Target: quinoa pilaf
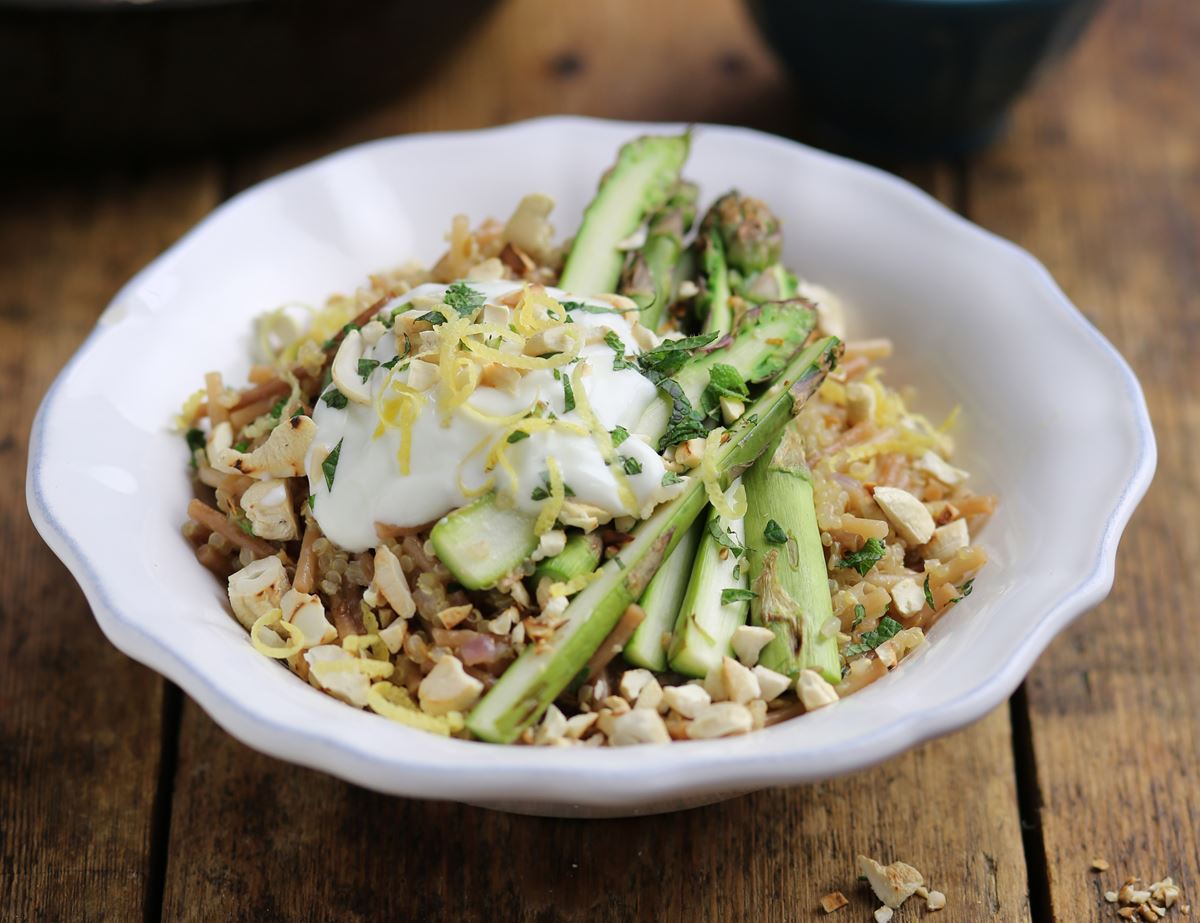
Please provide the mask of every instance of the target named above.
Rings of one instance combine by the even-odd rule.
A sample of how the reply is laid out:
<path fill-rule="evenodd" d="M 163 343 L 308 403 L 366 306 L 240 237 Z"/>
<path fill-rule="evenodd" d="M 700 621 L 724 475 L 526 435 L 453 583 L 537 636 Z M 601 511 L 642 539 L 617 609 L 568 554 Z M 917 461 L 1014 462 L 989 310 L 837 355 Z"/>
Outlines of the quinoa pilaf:
<path fill-rule="evenodd" d="M 973 542 L 998 500 L 970 491 L 967 472 L 954 464 L 953 418 L 937 423 L 910 409 L 913 396 L 889 386 L 880 364 L 893 352 L 887 339 L 847 339 L 842 309 L 834 295 L 783 267 L 781 224 L 762 201 L 730 191 L 712 205 L 694 230 L 698 189 L 680 177 L 690 141 L 686 136 L 638 138 L 622 148 L 571 242 L 555 243 L 548 196 L 526 195 L 506 222 L 453 219 L 446 253 L 430 269 L 413 262 L 374 276 L 352 296 L 333 296 L 319 310 L 290 305 L 257 318 L 255 363 L 240 389 L 211 371 L 175 421 L 188 442 L 195 492 L 183 530 L 200 563 L 227 584 L 230 607 L 257 650 L 347 704 L 430 732 L 504 743 L 591 747 L 708 738 L 744 733 L 835 703 L 886 674 L 921 645 L 930 627 L 970 592 L 987 555 Z"/>

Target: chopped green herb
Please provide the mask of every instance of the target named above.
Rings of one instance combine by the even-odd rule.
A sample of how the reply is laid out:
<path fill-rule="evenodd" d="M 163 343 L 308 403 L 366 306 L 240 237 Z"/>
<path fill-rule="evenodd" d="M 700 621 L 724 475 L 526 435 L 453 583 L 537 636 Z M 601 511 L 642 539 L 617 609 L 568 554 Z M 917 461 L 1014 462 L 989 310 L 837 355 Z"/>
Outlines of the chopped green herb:
<path fill-rule="evenodd" d="M 902 630 L 900 623 L 885 615 L 880 621 L 876 629 L 862 634 L 858 642 L 847 646 L 843 652 L 847 658 L 867 653 L 875 649 Z"/>
<path fill-rule="evenodd" d="M 348 400 L 346 396 L 335 387 L 331 388 L 322 395 L 321 400 L 328 406 L 335 409 L 343 409 L 347 406 Z"/>
<path fill-rule="evenodd" d="M 610 432 L 614 448 L 622 444 L 629 436 L 628 430 L 623 426 L 619 425 L 612 430 Z"/>
<path fill-rule="evenodd" d="M 974 578 L 971 578 L 958 587 L 961 595 L 960 595 L 949 601 L 953 604 L 956 604 L 971 594 L 973 587 Z"/>
<path fill-rule="evenodd" d="M 936 610 L 936 606 L 930 587 L 930 576 L 927 574 L 924 581 L 923 588 L 924 595 L 927 605 L 932 609 Z"/>
<path fill-rule="evenodd" d="M 629 362 L 626 357 L 626 348 L 624 343 L 616 333 L 612 331 L 607 331 L 604 336 L 605 343 L 613 350 L 615 354 L 612 367 L 614 371 L 622 370 L 633 367 L 633 363 Z"/>
<path fill-rule="evenodd" d="M 274 419 L 279 419 L 288 402 L 289 398 L 285 397 L 279 400 L 271 409 L 269 413 L 270 417 Z"/>
<path fill-rule="evenodd" d="M 692 357 L 693 351 L 711 343 L 720 335 L 716 330 L 710 333 L 674 340 L 665 340 L 653 349 L 638 355 L 637 365 L 644 370 L 653 370 L 663 375 L 670 376 L 676 374 Z"/>
<path fill-rule="evenodd" d="M 325 478 L 327 489 L 331 491 L 333 485 L 342 445 L 342 439 L 337 444 L 325 459 L 321 465 Z"/>
<path fill-rule="evenodd" d="M 514 444 L 529 438 L 530 434 L 528 432 L 521 430 L 516 430 L 507 437 L 507 443 Z"/>
<path fill-rule="evenodd" d="M 197 428 L 192 428 L 187 431 L 185 437 L 189 450 L 194 451 L 204 449 L 206 444 L 206 440 L 204 432 Z"/>
<path fill-rule="evenodd" d="M 572 300 L 561 302 L 561 306 L 568 312 L 579 311 L 586 313 L 599 314 L 609 314 L 622 315 L 628 312 L 609 306 L 598 306 Z M 630 311 L 642 311 L 647 309 L 634 307 L 626 310 Z"/>
<path fill-rule="evenodd" d="M 851 630 L 857 628 L 861 623 L 865 617 L 866 611 L 865 606 L 861 604 L 857 604 L 854 608 L 854 618 L 852 623 Z"/>
<path fill-rule="evenodd" d="M 359 358 L 357 365 L 357 372 L 363 382 L 366 382 L 375 369 L 380 366 L 379 360 L 368 358 Z"/>
<path fill-rule="evenodd" d="M 550 495 L 548 474 L 542 473 L 542 484 L 534 488 L 531 494 L 531 499 L 535 501 L 539 501 L 547 499 Z M 565 497 L 574 497 L 575 493 L 569 484 L 563 483 Z"/>
<path fill-rule="evenodd" d="M 709 382 L 700 398 L 701 408 L 706 415 L 711 414 L 718 410 L 721 396 L 743 401 L 748 395 L 748 390 L 740 372 L 732 366 L 718 363 L 709 370 Z"/>
<path fill-rule="evenodd" d="M 463 282 L 455 282 L 449 286 L 443 300 L 445 304 L 453 309 L 462 317 L 466 317 L 470 315 L 484 304 L 484 295 Z"/>
<path fill-rule="evenodd" d="M 656 385 L 656 387 L 672 400 L 672 408 L 667 427 L 657 447 L 659 452 L 692 438 L 703 438 L 709 433 L 703 419 L 692 406 L 682 388 L 675 380 L 652 369 L 643 369 L 643 375 Z"/>
<path fill-rule="evenodd" d="M 734 602 L 750 600 L 756 598 L 757 594 L 749 589 L 739 588 L 726 588 L 721 591 L 720 601 L 723 606 Z"/>
<path fill-rule="evenodd" d="M 661 482 L 661 486 L 668 486 L 682 482 L 683 478 L 679 474 L 672 471 L 666 471 L 663 476 Z"/>
<path fill-rule="evenodd" d="M 245 533 L 249 535 L 254 535 L 253 527 L 248 518 L 244 516 L 238 518 L 237 523 L 240 529 Z"/>
<path fill-rule="evenodd" d="M 573 411 L 577 407 L 570 376 L 564 373 L 561 378 L 564 394 L 564 413 Z"/>
<path fill-rule="evenodd" d="M 707 520 L 706 528 L 708 532 L 718 544 L 730 550 L 736 557 L 740 557 L 744 553 L 744 548 L 736 542 L 730 530 L 721 527 L 716 519 Z"/>
<path fill-rule="evenodd" d="M 234 451 L 241 452 L 246 452 L 250 444 L 248 440 L 243 439 L 234 444 L 233 447 Z"/>
<path fill-rule="evenodd" d="M 446 316 L 440 311 L 434 310 L 421 315 L 416 318 L 417 321 L 424 321 L 429 323 L 433 326 L 437 326 L 446 323 Z"/>
<path fill-rule="evenodd" d="M 399 354 L 391 359 L 381 364 L 382 368 L 390 370 L 394 369 L 402 358 Z"/>
<path fill-rule="evenodd" d="M 773 544 L 782 545 L 787 544 L 788 540 L 787 534 L 782 528 L 777 521 L 773 519 L 769 519 L 764 529 L 764 537 L 767 542 Z"/>
<path fill-rule="evenodd" d="M 635 475 L 639 473 L 643 470 L 643 466 L 639 460 L 631 456 L 625 456 L 622 461 L 623 470 L 629 475 Z"/>
<path fill-rule="evenodd" d="M 315 510 L 315 502 L 316 498 L 315 494 L 310 494 L 307 499 L 309 510 Z"/>
<path fill-rule="evenodd" d="M 841 560 L 832 566 L 857 570 L 860 576 L 865 576 L 886 553 L 886 546 L 882 541 L 876 538 L 869 538 L 860 551 L 844 554 Z"/>

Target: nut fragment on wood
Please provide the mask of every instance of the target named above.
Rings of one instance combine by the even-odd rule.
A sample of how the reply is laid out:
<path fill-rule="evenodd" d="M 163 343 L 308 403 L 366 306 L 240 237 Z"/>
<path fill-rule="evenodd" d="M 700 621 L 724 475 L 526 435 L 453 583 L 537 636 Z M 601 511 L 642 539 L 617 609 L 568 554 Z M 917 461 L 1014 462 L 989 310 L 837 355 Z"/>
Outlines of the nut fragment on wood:
<path fill-rule="evenodd" d="M 1110 867 L 1109 863 L 1105 860 L 1101 858 L 1093 858 L 1091 861 L 1091 869 L 1095 871 L 1104 871 L 1109 869 Z"/>
<path fill-rule="evenodd" d="M 821 897 L 819 904 L 823 911 L 828 914 L 833 912 L 848 904 L 849 902 L 845 895 L 840 891 L 833 891 Z"/>

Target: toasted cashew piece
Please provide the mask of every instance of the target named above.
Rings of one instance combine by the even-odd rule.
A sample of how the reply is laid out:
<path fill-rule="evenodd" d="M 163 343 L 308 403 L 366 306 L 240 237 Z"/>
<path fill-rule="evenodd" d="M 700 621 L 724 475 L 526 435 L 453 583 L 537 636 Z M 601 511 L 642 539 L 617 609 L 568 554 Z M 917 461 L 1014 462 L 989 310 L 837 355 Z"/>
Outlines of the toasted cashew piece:
<path fill-rule="evenodd" d="M 298 538 L 298 525 L 286 481 L 278 479 L 266 479 L 255 483 L 246 489 L 241 498 L 241 504 L 250 522 L 254 535 L 271 540 L 286 541 Z"/>
<path fill-rule="evenodd" d="M 249 454 L 231 449 L 232 429 L 228 423 L 222 423 L 215 428 L 208 447 L 209 461 L 213 468 L 226 473 L 240 473 L 258 479 L 296 477 L 304 475 L 304 461 L 307 451 L 317 432 L 316 424 L 308 416 L 296 416 L 280 423 L 273 430 L 265 443 Z"/>
<path fill-rule="evenodd" d="M 351 330 L 343 338 L 331 367 L 332 380 L 337 389 L 350 400 L 362 404 L 369 404 L 371 400 L 370 388 L 358 373 L 358 363 L 364 352 L 364 340 L 359 330 Z"/>
<path fill-rule="evenodd" d="M 229 576 L 227 585 L 230 604 L 240 623 L 249 630 L 257 619 L 272 609 L 281 607 L 281 599 L 291 586 L 282 563 L 278 557 L 264 557 L 253 562 Z"/>

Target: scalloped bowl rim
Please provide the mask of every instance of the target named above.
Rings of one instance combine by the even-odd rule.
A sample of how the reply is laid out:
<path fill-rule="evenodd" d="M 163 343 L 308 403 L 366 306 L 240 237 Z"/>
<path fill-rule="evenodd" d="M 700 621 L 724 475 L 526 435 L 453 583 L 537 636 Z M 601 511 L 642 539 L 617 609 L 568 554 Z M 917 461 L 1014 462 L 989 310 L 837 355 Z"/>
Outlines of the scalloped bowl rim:
<path fill-rule="evenodd" d="M 695 126 L 700 136 L 753 138 L 757 144 L 787 148 L 805 158 L 827 163 L 906 200 L 906 204 L 983 245 L 1015 257 L 1044 293 L 1046 303 L 1063 314 L 1119 374 L 1137 438 L 1136 459 L 1110 510 L 1089 571 L 1064 589 L 1007 658 L 965 694 L 907 713 L 874 734 L 824 746 L 755 746 L 755 738 L 774 737 L 770 730 L 741 738 L 735 748 L 719 741 L 595 751 L 500 748 L 472 741 L 446 741 L 448 756 L 433 758 L 419 751 L 424 734 L 388 723 L 389 733 L 405 745 L 383 754 L 337 727 L 302 726 L 303 715 L 279 717 L 256 702 L 240 701 L 219 685 L 171 639 L 125 617 L 116 594 L 51 508 L 43 467 L 46 429 L 55 412 L 61 384 L 110 332 L 104 323 L 118 305 L 187 250 L 191 242 L 267 190 L 379 147 L 470 136 L 485 137 L 598 125 L 628 134 L 681 128 L 673 124 L 635 123 L 557 116 L 466 132 L 440 132 L 380 139 L 347 148 L 259 183 L 226 200 L 126 284 L 48 390 L 34 421 L 29 452 L 27 499 L 32 519 L 43 538 L 80 584 L 103 632 L 117 648 L 178 684 L 233 736 L 259 751 L 387 793 L 458 800 L 519 800 L 536 811 L 552 812 L 567 806 L 634 811 L 682 798 L 817 781 L 865 768 L 980 718 L 1004 701 L 1017 687 L 1047 644 L 1079 615 L 1102 600 L 1112 587 L 1118 541 L 1131 515 L 1152 480 L 1156 462 L 1156 444 L 1142 390 L 1132 370 L 1118 352 L 1064 295 L 1043 265 L 1023 249 L 967 221 L 913 185 L 882 170 L 757 131 L 716 125 Z"/>

